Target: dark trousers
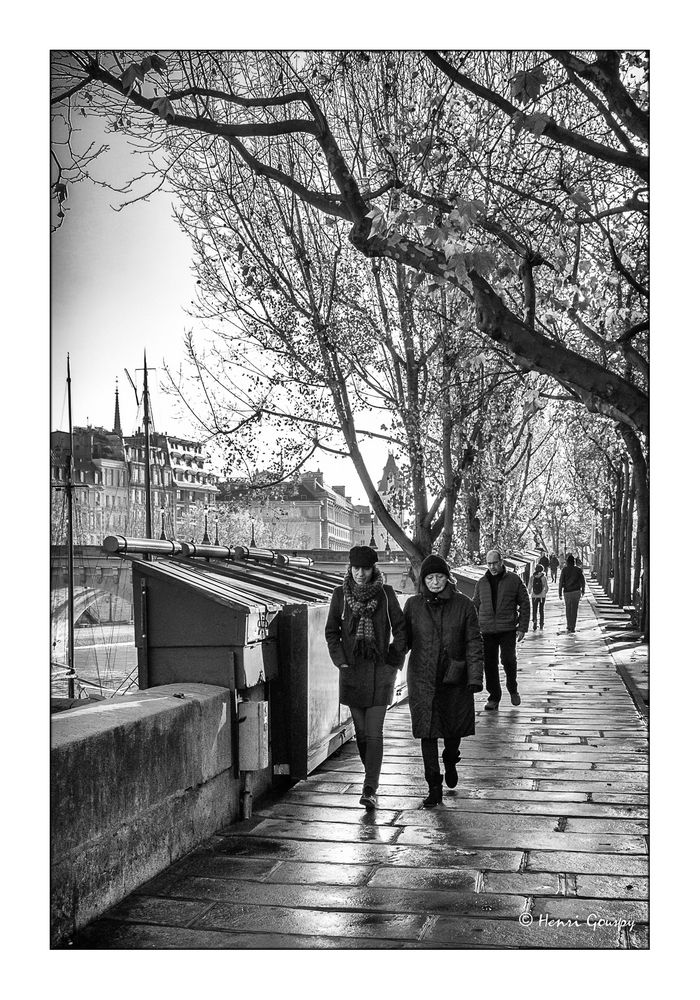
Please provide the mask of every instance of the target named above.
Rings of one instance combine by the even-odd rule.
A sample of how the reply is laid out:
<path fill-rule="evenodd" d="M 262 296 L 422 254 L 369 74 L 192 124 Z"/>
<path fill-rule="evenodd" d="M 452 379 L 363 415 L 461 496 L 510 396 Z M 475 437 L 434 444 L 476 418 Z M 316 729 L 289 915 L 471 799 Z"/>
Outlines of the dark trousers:
<path fill-rule="evenodd" d="M 577 619 L 578 608 L 581 597 L 580 589 L 575 591 L 565 591 L 563 595 L 564 599 L 566 613 L 567 629 L 571 631 L 575 630 Z"/>
<path fill-rule="evenodd" d="M 438 738 L 422 738 L 421 743 L 421 749 L 423 760 L 425 777 L 429 786 L 440 784 L 441 774 L 438 752 Z M 460 743 L 460 738 L 444 738 L 444 752 L 443 757 L 446 762 L 455 763 L 460 759 L 459 749 Z"/>
<path fill-rule="evenodd" d="M 544 622 L 544 609 L 545 597 L 532 596 L 532 616 L 533 626 L 537 625 L 537 612 L 539 606 L 539 624 L 542 629 Z"/>
<path fill-rule="evenodd" d="M 350 707 L 354 725 L 359 754 L 365 769 L 364 785 L 370 785 L 375 792 L 378 786 L 383 756 L 383 727 L 387 706 L 383 705 L 364 708 Z"/>
<path fill-rule="evenodd" d="M 552 581 L 556 581 L 557 577 L 558 569 L 558 567 L 553 567 L 555 568 L 551 568 L 551 577 Z"/>
<path fill-rule="evenodd" d="M 498 703 L 501 699 L 502 693 L 499 675 L 499 668 L 498 659 L 500 650 L 500 659 L 504 669 L 506 678 L 506 686 L 509 693 L 516 693 L 518 689 L 517 682 L 516 630 L 510 630 L 505 632 L 482 634 L 483 644 L 486 687 L 489 695 L 489 699 Z"/>

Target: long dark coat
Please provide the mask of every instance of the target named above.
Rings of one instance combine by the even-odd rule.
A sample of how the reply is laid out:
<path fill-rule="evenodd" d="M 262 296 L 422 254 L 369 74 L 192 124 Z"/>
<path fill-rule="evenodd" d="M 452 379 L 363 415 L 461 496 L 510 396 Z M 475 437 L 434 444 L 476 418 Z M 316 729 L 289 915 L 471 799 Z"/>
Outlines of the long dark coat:
<path fill-rule="evenodd" d="M 340 670 L 339 687 L 339 699 L 341 704 L 359 708 L 391 704 L 397 671 L 403 664 L 406 651 L 406 633 L 404 616 L 393 588 L 385 584 L 379 598 L 378 606 L 372 618 L 379 657 L 376 662 L 354 657 L 356 619 L 345 599 L 342 586 L 336 588 L 333 592 L 325 629 L 325 636 L 331 658 L 338 668 L 344 662 L 348 667 Z"/>
<path fill-rule="evenodd" d="M 409 598 L 404 608 L 408 646 L 411 651 L 408 666 L 408 696 L 414 738 L 457 738 L 475 734 L 474 695 L 467 687 L 472 684 L 480 691 L 483 686 L 483 649 L 476 611 L 471 600 L 448 583 L 435 602 L 430 604 L 424 592 Z M 443 679 L 448 668 L 460 670 L 461 663 L 463 675 L 458 684 L 444 684 Z"/>

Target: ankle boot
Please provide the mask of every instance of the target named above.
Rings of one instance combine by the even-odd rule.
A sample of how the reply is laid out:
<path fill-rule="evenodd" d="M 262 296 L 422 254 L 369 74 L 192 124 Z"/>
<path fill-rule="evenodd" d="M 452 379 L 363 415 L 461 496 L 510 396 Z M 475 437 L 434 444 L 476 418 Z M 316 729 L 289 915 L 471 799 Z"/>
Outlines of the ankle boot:
<path fill-rule="evenodd" d="M 454 759 L 449 759 L 446 755 L 446 751 L 443 750 L 442 757 L 445 769 L 445 784 L 451 789 L 456 787 L 458 783 L 458 776 L 456 766 L 457 762 L 461 759 L 461 755 L 458 753 Z"/>
<path fill-rule="evenodd" d="M 442 803 L 442 775 L 440 775 L 439 781 L 428 786 L 429 790 L 428 796 L 425 797 L 423 801 L 423 807 L 430 808 Z"/>

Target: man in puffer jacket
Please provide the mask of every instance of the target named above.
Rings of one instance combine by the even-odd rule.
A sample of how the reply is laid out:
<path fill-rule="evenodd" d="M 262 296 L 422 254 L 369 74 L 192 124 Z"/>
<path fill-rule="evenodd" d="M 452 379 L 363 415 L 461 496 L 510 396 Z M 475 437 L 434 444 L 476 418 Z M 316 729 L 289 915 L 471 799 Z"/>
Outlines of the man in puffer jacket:
<path fill-rule="evenodd" d="M 486 554 L 487 573 L 477 582 L 473 599 L 479 618 L 479 627 L 482 634 L 484 654 L 485 680 L 489 698 L 484 708 L 490 711 L 498 709 L 502 694 L 498 662 L 499 653 L 506 677 L 506 685 L 513 706 L 520 705 L 521 699 L 518 693 L 516 643 L 522 640 L 528 629 L 530 614 L 530 602 L 526 588 L 518 575 L 506 570 L 500 551 L 493 549 Z"/>

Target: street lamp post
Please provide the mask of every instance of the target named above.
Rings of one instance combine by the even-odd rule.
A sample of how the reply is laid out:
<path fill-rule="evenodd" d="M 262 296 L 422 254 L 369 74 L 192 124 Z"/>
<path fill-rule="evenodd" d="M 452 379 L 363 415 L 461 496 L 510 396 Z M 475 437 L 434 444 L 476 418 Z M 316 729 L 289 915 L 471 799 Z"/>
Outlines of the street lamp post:
<path fill-rule="evenodd" d="M 369 546 L 374 549 L 377 549 L 377 545 L 374 534 L 374 526 L 375 516 L 374 511 L 370 511 L 371 535 L 369 543 Z"/>
<path fill-rule="evenodd" d="M 165 510 L 162 504 L 160 508 L 161 520 L 161 529 L 160 540 L 166 540 L 165 527 Z"/>
<path fill-rule="evenodd" d="M 205 505 L 204 522 L 204 532 L 202 540 L 202 544 L 209 544 L 210 540 L 208 534 L 208 505 Z"/>
<path fill-rule="evenodd" d="M 218 509 L 215 513 L 215 539 L 214 544 L 219 546 L 219 536 L 218 532 L 219 520 Z"/>

